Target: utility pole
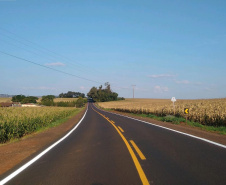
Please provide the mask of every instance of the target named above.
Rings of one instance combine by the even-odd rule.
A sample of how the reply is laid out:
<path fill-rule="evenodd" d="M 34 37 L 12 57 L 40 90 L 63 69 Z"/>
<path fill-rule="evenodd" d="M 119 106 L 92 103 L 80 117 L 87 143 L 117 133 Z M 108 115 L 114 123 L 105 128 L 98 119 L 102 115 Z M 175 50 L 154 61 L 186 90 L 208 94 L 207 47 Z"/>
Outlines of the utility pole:
<path fill-rule="evenodd" d="M 134 87 L 137 85 L 132 85 L 133 87 L 133 100 L 134 98 Z"/>

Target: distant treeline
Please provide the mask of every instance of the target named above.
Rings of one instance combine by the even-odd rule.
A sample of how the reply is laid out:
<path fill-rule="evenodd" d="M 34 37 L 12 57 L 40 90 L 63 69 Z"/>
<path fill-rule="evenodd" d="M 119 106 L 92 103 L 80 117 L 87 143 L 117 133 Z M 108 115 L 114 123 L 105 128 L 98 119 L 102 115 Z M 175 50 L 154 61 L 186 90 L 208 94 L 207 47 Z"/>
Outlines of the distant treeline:
<path fill-rule="evenodd" d="M 42 96 L 41 103 L 42 105 L 49 106 L 67 107 L 83 107 L 86 102 L 87 104 L 87 99 L 83 99 L 82 97 L 79 97 L 77 101 L 70 101 L 66 102 L 62 101 L 58 102 L 54 102 L 54 100 L 55 96 L 53 95 L 49 95 L 45 96 Z"/>
<path fill-rule="evenodd" d="M 80 107 L 84 106 L 84 105 L 87 101 L 87 99 L 84 99 L 83 93 L 80 93 L 82 96 L 79 97 L 77 101 L 66 101 L 68 102 L 62 101 L 58 102 L 54 102 L 54 99 L 57 97 L 53 95 L 42 96 L 41 100 L 42 101 L 37 104 L 39 104 L 47 106 L 67 107 Z M 33 96 L 17 95 L 12 97 L 12 102 L 19 102 L 23 104 L 30 103 L 37 103 L 38 97 Z"/>
<path fill-rule="evenodd" d="M 80 97 L 85 98 L 85 94 L 83 93 L 78 92 L 68 91 L 67 93 L 63 93 L 59 94 L 59 98 L 79 98 Z"/>
<path fill-rule="evenodd" d="M 19 102 L 23 104 L 28 103 L 37 103 L 38 97 L 32 96 L 17 95 L 15 96 L 13 96 L 11 101 L 14 102 Z"/>
<path fill-rule="evenodd" d="M 92 87 L 90 90 L 87 94 L 88 97 L 93 99 L 94 101 L 101 102 L 111 101 L 124 100 L 124 98 L 122 97 L 119 98 L 117 93 L 116 92 L 112 92 L 110 85 L 107 81 L 105 84 L 105 88 L 103 88 L 101 84 L 98 89 L 97 87 Z"/>

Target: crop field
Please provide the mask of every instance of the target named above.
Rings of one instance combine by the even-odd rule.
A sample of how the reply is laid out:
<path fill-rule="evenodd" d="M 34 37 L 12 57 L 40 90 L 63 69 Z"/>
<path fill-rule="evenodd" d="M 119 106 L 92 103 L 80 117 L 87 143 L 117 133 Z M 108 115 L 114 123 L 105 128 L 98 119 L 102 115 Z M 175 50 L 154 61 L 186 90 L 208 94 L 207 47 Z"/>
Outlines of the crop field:
<path fill-rule="evenodd" d="M 56 98 L 55 97 L 54 102 L 68 102 L 77 101 L 78 98 Z"/>
<path fill-rule="evenodd" d="M 226 126 L 226 98 L 220 99 L 211 99 L 189 100 L 177 100 L 175 103 L 175 117 L 185 117 L 184 108 L 189 108 L 189 113 L 187 116 L 188 120 L 198 122 L 204 125 L 213 126 Z M 112 102 L 99 102 L 98 105 L 103 108 L 112 109 L 123 112 L 142 114 L 153 114 L 159 116 L 174 115 L 174 109 L 173 104 L 171 100 L 165 99 L 125 99 L 127 100 Z"/>
<path fill-rule="evenodd" d="M 78 98 L 55 98 L 54 101 L 55 103 L 60 102 L 70 102 L 77 101 Z M 39 98 L 37 102 L 41 102 L 41 98 Z"/>
<path fill-rule="evenodd" d="M 56 98 L 55 97 L 54 102 L 68 102 L 77 101 L 78 98 Z M 4 98 L 0 97 L 0 102 L 11 102 L 11 99 L 13 98 Z M 38 102 L 41 102 L 41 98 L 40 99 L 39 97 Z"/>
<path fill-rule="evenodd" d="M 13 98 L 6 98 L 0 97 L 0 102 L 11 102 L 11 99 Z"/>
<path fill-rule="evenodd" d="M 80 109 L 73 108 L 51 107 L 35 107 L 37 108 L 32 107 L 28 108 L 29 107 L 17 107 L 1 108 L 0 106 L 0 143 L 4 143 L 12 139 L 16 138 L 20 138 L 44 127 L 47 127 L 52 123 L 56 121 L 67 117 L 80 110 Z"/>

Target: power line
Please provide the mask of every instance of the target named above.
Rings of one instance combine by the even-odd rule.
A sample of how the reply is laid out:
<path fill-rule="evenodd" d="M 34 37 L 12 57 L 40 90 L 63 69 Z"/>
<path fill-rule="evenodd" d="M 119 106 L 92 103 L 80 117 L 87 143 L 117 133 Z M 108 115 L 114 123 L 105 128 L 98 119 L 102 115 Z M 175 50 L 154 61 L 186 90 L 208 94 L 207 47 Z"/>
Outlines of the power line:
<path fill-rule="evenodd" d="M 30 48 L 34 48 L 33 49 L 38 51 L 42 54 L 37 54 L 36 52 L 36 55 L 40 55 L 40 57 L 43 53 L 43 55 L 47 55 L 50 58 L 52 59 L 50 60 L 55 59 L 59 60 L 56 56 L 52 54 L 53 52 L 51 54 L 47 53 L 50 51 L 46 49 L 39 49 L 42 48 L 42 47 L 30 41 L 26 40 L 28 39 L 23 39 L 23 40 L 27 41 L 25 42 L 20 40 L 14 38 L 7 35 L 3 33 L 3 34 L 0 35 L 3 36 L 3 35 L 8 38 L 12 40 L 17 42 L 18 43 Z M 67 61 L 67 64 L 68 62 L 71 66 L 75 67 L 82 67 L 81 64 L 77 64 L 77 65 L 73 63 Z M 37 45 L 37 46 L 30 45 L 26 43 L 26 42 L 30 42 L 31 43 L 35 45 Z M 84 73 L 84 69 L 79 69 L 79 71 L 83 71 Z M 22 49 L 29 51 L 27 49 L 23 48 Z M 30 51 L 28 52 L 35 53 L 31 51 Z M 16 46 L 17 47 L 21 48 L 22 47 Z M 14 33 L 8 32 L 12 34 Z M 21 38 L 18 36 L 17 36 L 17 37 Z M 3 41 L 6 42 L 8 41 Z M 77 68 L 75 69 L 78 70 Z M 11 42 L 10 44 L 12 44 Z M 64 58 L 63 60 L 65 60 Z M 41 48 L 38 48 L 39 47 Z M 59 54 L 58 55 L 59 57 Z"/>
<path fill-rule="evenodd" d="M 5 55 L 13 57 L 17 59 L 22 60 L 35 65 L 45 68 L 58 72 L 64 74 L 75 77 L 81 79 L 88 81 L 93 82 L 100 84 L 105 84 L 102 82 L 100 82 L 93 80 L 82 77 L 69 73 L 56 69 L 50 67 L 34 62 L 30 60 L 25 59 L 11 54 L 7 53 L 3 51 L 0 51 L 0 53 L 5 54 Z M 121 89 L 126 89 L 128 88 L 120 87 L 121 86 L 112 85 L 113 87 L 117 87 Z"/>
<path fill-rule="evenodd" d="M 50 50 L 44 47 L 18 35 L 1 27 L 0 26 L 0 30 L 2 30 L 11 34 L 17 37 L 16 39 L 7 35 L 3 33 L 6 37 L 15 41 L 25 46 L 30 47 L 42 53 L 40 54 L 31 50 L 29 51 L 29 50 L 18 46 L 13 43 L 7 43 L 13 45 L 15 46 L 13 47 L 17 47 L 28 51 L 29 52 L 39 56 L 46 57 L 41 55 L 47 54 L 48 58 L 54 58 L 58 60 L 59 60 L 58 57 L 62 58 L 62 59 L 67 61 L 70 65 L 78 67 L 77 65 L 81 66 L 82 67 L 86 67 L 86 71 L 90 72 L 90 70 L 87 70 L 87 66 L 84 65 L 77 62 L 74 63 L 74 61 L 65 56 Z M 22 58 L 2 51 L 0 51 L 2 53 L 9 56 L 25 61 L 33 64 L 36 65 L 50 69 L 58 72 L 72 76 L 85 80 L 97 83 L 103 84 L 103 83 L 85 78 L 66 72 L 49 67 L 38 63 L 33 62 L 33 61 Z M 118 86 L 116 85 L 111 85 L 111 86 L 122 89 L 126 89 L 128 88 Z M 84 69 L 77 69 L 76 67 L 76 70 L 80 71 L 84 71 Z M 73 63 L 69 62 L 68 61 L 69 60 L 73 61 Z M 98 72 L 98 73 L 100 72 L 94 69 L 92 69 Z M 8 42 L 4 40 L 2 40 L 5 42 Z M 31 44 L 33 45 L 30 45 Z"/>
<path fill-rule="evenodd" d="M 54 71 L 55 71 L 65 74 L 78 78 L 88 81 L 94 82 L 96 83 L 100 83 L 102 82 L 98 82 L 90 79 L 85 78 L 69 73 L 56 69 L 40 64 L 37 63 L 23 58 L 17 56 L 1 51 L 0 52 L 0 53 L 16 58 L 20 60 L 27 61 L 25 62 L 31 63 L 35 65 L 40 66 L 45 68 L 50 69 Z"/>
<path fill-rule="evenodd" d="M 43 51 L 47 53 L 48 51 L 48 55 L 57 59 L 57 60 L 59 59 L 55 57 L 57 56 L 63 59 L 64 60 L 66 60 L 70 65 L 78 67 L 78 66 L 82 67 L 86 67 L 84 68 L 87 69 L 87 66 L 77 62 L 75 62 L 69 58 L 64 56 L 64 55 L 57 53 L 46 48 L 36 43 L 22 37 L 12 32 L 1 27 L 0 28 L 0 29 L 13 35 L 31 44 L 35 45 L 37 46 L 30 46 L 19 40 L 11 37 L 5 34 L 4 34 L 5 36 L 18 42 L 21 43 L 26 46 L 35 48 L 35 49 L 40 51 L 43 52 Z M 67 61 L 69 60 L 73 62 L 73 63 Z M 94 69 L 96 71 L 99 73 L 100 72 Z M 49 54 L 50 53 L 52 54 Z"/>
<path fill-rule="evenodd" d="M 22 49 L 30 53 L 34 54 L 38 56 L 40 56 L 46 60 L 50 61 L 48 62 L 53 62 L 52 59 L 50 60 L 46 58 L 39 53 L 33 51 L 26 48 L 20 47 L 22 46 L 17 46 L 16 44 L 8 42 L 8 41 L 0 39 L 0 41 L 2 41 L 14 47 Z M 79 71 L 84 72 L 84 70 L 78 69 L 75 70 Z"/>

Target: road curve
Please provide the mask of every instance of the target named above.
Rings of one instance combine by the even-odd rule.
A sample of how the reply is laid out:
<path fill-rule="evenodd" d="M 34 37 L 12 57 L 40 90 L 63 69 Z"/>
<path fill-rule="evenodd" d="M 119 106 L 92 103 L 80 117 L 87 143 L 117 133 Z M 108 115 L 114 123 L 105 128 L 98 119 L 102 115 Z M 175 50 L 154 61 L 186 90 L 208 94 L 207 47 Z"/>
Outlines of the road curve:
<path fill-rule="evenodd" d="M 226 149 L 206 142 L 164 129 L 135 120 L 116 115 L 100 110 L 90 103 L 86 115 L 78 127 L 66 138 L 39 159 L 5 184 L 19 184 L 24 185 L 29 184 L 52 184 L 56 185 L 60 184 L 97 185 L 115 185 L 164 184 L 226 184 L 226 175 L 225 171 L 226 161 Z M 10 173 L 16 170 L 16 167 L 9 172 L 0 177 L 4 180 Z"/>

